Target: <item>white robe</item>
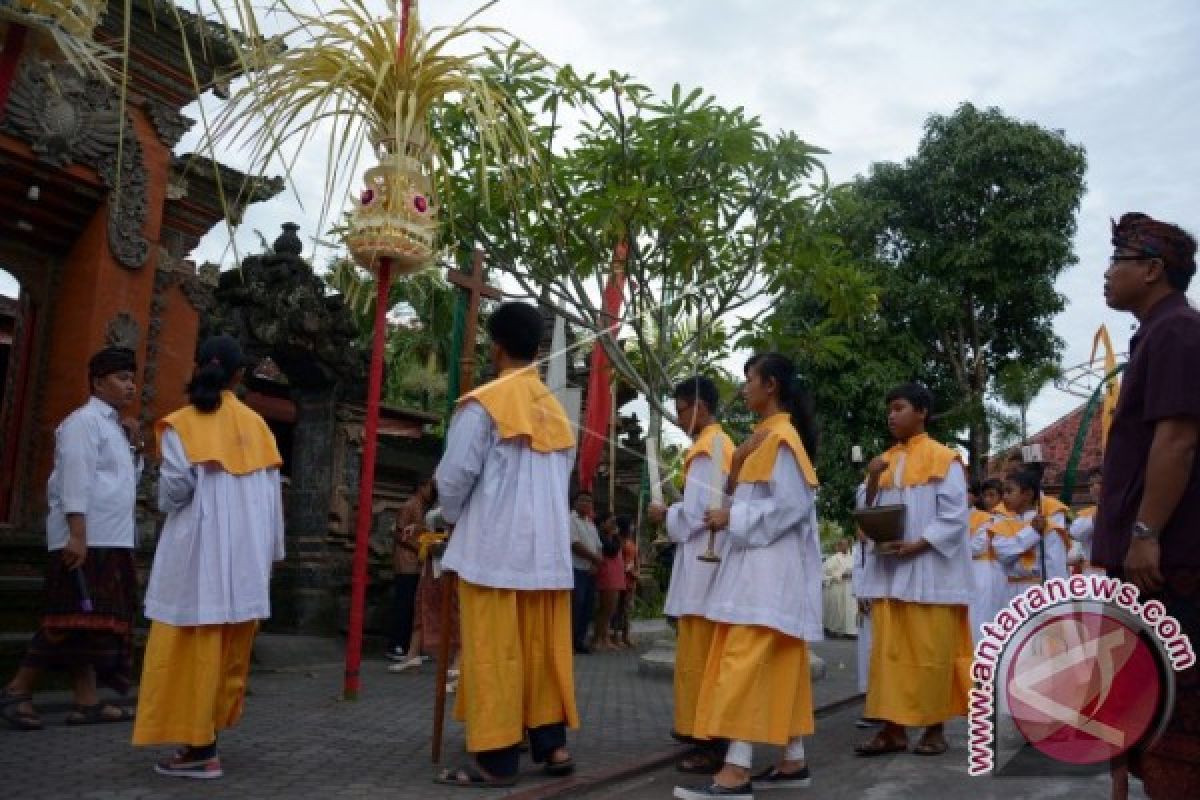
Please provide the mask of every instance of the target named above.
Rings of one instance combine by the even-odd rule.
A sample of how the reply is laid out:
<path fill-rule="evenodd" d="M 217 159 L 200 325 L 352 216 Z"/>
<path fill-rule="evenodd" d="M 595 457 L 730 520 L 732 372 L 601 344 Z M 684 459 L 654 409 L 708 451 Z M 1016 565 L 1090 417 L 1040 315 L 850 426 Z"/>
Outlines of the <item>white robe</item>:
<path fill-rule="evenodd" d="M 1037 577 L 1041 572 L 1041 556 L 1037 545 L 1044 537 L 1030 526 L 1026 526 L 1012 537 L 993 537 L 992 546 L 1007 576 L 1018 578 Z M 1068 577 L 1067 552 L 1061 536 L 1057 531 L 1048 531 L 1044 538 L 1045 546 L 1045 575 L 1043 580 Z M 1027 582 L 1009 581 L 1008 586 L 1008 601 L 1023 593 L 1031 585 Z M 1035 554 L 1035 564 L 1031 572 L 1021 565 L 1019 556 L 1030 551 Z M 1048 517 L 1048 524 L 1054 527 L 1065 528 L 1065 517 L 1061 511 Z M 1037 511 L 1029 510 L 1020 515 L 1021 520 L 1032 520 Z"/>
<path fill-rule="evenodd" d="M 163 460 L 159 475 L 158 507 L 168 514 L 157 545 L 145 598 L 145 615 L 150 619 L 176 626 L 237 623 L 270 618 L 270 581 L 273 562 L 284 559 L 284 525 L 279 471 L 268 467 L 239 477 L 218 469 L 196 467 L 188 459 L 178 432 L 168 427 L 162 437 Z"/>
<path fill-rule="evenodd" d="M 858 691 L 862 693 L 867 692 L 871 646 L 871 618 L 869 608 L 866 613 L 857 614 L 857 675 Z M 864 546 L 862 542 L 856 541 L 851 552 L 851 557 L 853 562 L 851 583 L 857 609 L 858 598 L 861 594 L 865 568 L 865 559 Z"/>
<path fill-rule="evenodd" d="M 669 507 L 665 524 L 670 540 L 677 543 L 672 571 L 665 604 L 665 615 L 678 618 L 686 615 L 701 616 L 705 614 L 709 593 L 719 565 L 698 560 L 698 556 L 707 550 L 709 535 L 703 519 L 714 492 L 723 492 L 724 472 L 717 469 L 714 460 L 706 453 L 693 458 L 687 476 L 682 500 Z M 730 537 L 719 533 L 715 538 L 714 549 L 723 559 L 728 549 Z"/>
<path fill-rule="evenodd" d="M 730 539 L 711 591 L 706 616 L 716 622 L 767 627 L 789 636 L 810 641 L 823 640 L 821 594 L 821 564 L 814 490 L 804 480 L 797 461 L 788 447 L 780 446 L 769 482 L 739 483 L 734 493 L 728 530 L 717 535 Z"/>
<path fill-rule="evenodd" d="M 854 635 L 857 630 L 857 606 L 850 581 L 852 566 L 849 554 L 835 553 L 825 559 L 823 567 L 823 624 L 825 629 L 831 632 L 844 635 Z"/>
<path fill-rule="evenodd" d="M 1010 585 L 1002 563 L 994 558 L 990 559 L 977 558 L 988 550 L 989 542 L 988 529 L 999 517 L 993 516 L 972 532 L 970 543 L 976 588 L 970 604 L 970 621 L 973 643 L 977 644 L 982 635 L 980 626 L 993 621 L 996 615 L 1011 599 Z"/>
<path fill-rule="evenodd" d="M 932 548 L 911 558 L 878 554 L 873 544 L 868 549 L 861 596 L 868 598 L 889 598 L 918 603 L 968 605 L 974 588 L 974 582 L 968 538 L 969 511 L 964 471 L 961 464 L 954 461 L 943 479 L 912 487 L 882 489 L 876 502 L 880 505 L 904 503 L 907 507 L 904 541 L 909 542 L 925 538 Z M 860 487 L 858 500 L 860 508 L 865 504 L 865 488 Z M 902 474 L 902 464 L 896 471 Z"/>
<path fill-rule="evenodd" d="M 1070 524 L 1069 535 L 1078 545 L 1083 558 L 1090 562 L 1094 532 L 1094 516 L 1079 516 Z"/>
<path fill-rule="evenodd" d="M 574 449 L 541 453 L 533 450 L 523 438 L 502 441 L 491 417 L 480 403 L 472 401 L 463 405 L 454 415 L 447 436 L 446 450 L 435 473 L 440 503 L 446 520 L 455 526 L 442 561 L 443 570 L 455 572 L 465 581 L 487 587 L 526 590 L 571 589 L 574 585 L 570 545 L 569 478 L 574 459 Z"/>

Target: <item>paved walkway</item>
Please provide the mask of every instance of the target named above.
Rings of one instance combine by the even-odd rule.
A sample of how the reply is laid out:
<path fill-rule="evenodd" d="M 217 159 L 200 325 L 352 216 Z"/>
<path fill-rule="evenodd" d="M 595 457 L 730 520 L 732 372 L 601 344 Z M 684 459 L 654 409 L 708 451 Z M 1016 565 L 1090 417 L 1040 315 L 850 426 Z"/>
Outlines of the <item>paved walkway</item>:
<path fill-rule="evenodd" d="M 30 734 L 0 729 L 0 777 L 6 798 L 225 798 L 421 798 L 464 797 L 464 791 L 433 785 L 429 751 L 434 671 L 427 665 L 420 674 L 387 674 L 384 661 L 365 662 L 362 697 L 357 703 L 340 701 L 341 663 L 252 674 L 243 724 L 221 738 L 221 756 L 227 777 L 217 782 L 187 781 L 157 776 L 150 767 L 167 749 L 130 747 L 130 725 L 112 725 L 76 728 L 63 725 L 63 695 L 38 697 L 48 729 Z M 639 676 L 634 652 L 621 652 L 576 658 L 577 699 L 584 727 L 568 736 L 583 779 L 669 755 L 676 748 L 669 736 L 672 700 L 670 680 Z M 817 646 L 829 667 L 829 677 L 814 686 L 820 706 L 853 695 L 853 642 L 833 641 Z M 543 776 L 526 761 L 521 784 L 514 790 L 471 791 L 470 797 L 551 795 L 571 790 L 567 784 Z M 445 760 L 457 764 L 463 753 L 462 726 L 451 721 L 447 730 Z"/>

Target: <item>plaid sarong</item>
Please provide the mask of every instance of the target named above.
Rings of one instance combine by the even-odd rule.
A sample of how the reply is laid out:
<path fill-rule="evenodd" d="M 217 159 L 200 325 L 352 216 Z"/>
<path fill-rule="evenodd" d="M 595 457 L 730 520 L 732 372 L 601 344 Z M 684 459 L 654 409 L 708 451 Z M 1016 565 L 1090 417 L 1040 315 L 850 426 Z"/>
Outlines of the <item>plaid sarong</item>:
<path fill-rule="evenodd" d="M 67 669 L 89 665 L 96 671 L 97 683 L 125 695 L 132 683 L 132 626 L 137 600 L 137 582 L 133 551 L 127 548 L 98 548 L 90 548 L 82 570 L 92 604 L 92 611 L 84 611 L 77 577 L 63 562 L 61 551 L 50 551 L 45 582 L 45 607 L 39 628 L 29 645 L 21 665 L 42 670 Z"/>

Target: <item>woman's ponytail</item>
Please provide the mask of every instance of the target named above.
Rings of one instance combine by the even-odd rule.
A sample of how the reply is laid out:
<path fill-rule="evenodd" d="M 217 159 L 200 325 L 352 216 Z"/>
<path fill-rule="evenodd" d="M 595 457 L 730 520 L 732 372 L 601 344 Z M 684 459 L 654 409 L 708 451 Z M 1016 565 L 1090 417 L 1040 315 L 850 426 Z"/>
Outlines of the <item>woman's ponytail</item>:
<path fill-rule="evenodd" d="M 186 389 L 191 405 L 201 412 L 210 413 L 220 408 L 222 400 L 222 392 L 233 385 L 243 366 L 244 359 L 240 346 L 234 338 L 226 335 L 212 336 L 203 342 L 199 350 L 196 369 Z"/>
<path fill-rule="evenodd" d="M 781 407 L 788 412 L 793 426 L 799 435 L 809 457 L 815 461 L 819 438 L 813 399 L 797 378 L 794 363 L 787 357 L 775 351 L 763 354 L 757 354 L 746 362 L 745 369 L 754 368 L 761 378 L 774 380 L 779 388 L 779 399 Z"/>

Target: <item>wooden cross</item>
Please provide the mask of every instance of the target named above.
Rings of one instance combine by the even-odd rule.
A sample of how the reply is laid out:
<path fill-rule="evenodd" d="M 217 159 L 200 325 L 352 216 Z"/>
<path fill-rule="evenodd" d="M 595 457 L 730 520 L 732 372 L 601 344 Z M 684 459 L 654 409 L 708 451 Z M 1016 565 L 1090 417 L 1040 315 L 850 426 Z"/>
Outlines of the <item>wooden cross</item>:
<path fill-rule="evenodd" d="M 452 269 L 447 271 L 447 281 L 466 293 L 467 308 L 464 317 L 465 322 L 462 340 L 463 344 L 459 361 L 459 393 L 464 394 L 473 389 L 474 363 L 476 348 L 478 319 L 480 303 L 483 297 L 495 300 L 500 300 L 504 296 L 501 291 L 487 284 L 484 272 L 484 251 L 477 246 L 473 253 L 471 271 Z"/>

